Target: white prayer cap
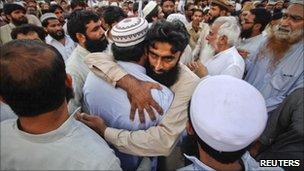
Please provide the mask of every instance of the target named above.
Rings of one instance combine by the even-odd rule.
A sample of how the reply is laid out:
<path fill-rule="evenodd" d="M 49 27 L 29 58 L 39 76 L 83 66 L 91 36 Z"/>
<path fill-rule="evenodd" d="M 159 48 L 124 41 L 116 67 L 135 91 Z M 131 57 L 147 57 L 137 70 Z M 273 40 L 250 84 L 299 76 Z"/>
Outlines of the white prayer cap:
<path fill-rule="evenodd" d="M 193 127 L 199 138 L 215 150 L 225 152 L 232 152 L 240 150 L 248 146 L 261 135 L 266 125 L 267 119 L 267 112 L 264 98 L 256 88 L 244 81 L 227 75 L 219 75 L 217 76 L 210 76 L 201 81 L 195 90 L 191 101 L 190 116 Z"/>
<path fill-rule="evenodd" d="M 173 20 L 178 20 L 182 22 L 186 28 L 188 24 L 189 24 L 185 16 L 185 15 L 178 13 L 172 13 L 174 14 L 170 14 L 167 18 L 166 20 L 170 22 L 175 21 Z"/>
<path fill-rule="evenodd" d="M 269 0 L 268 3 L 268 4 L 273 5 L 277 4 L 276 3 L 276 1 L 274 0 Z"/>
<path fill-rule="evenodd" d="M 127 47 L 135 45 L 143 41 L 144 41 L 146 34 L 148 30 L 148 22 L 143 18 L 137 17 L 133 17 L 131 18 L 126 18 L 121 21 L 114 26 L 111 30 L 112 38 L 115 45 L 119 47 Z"/>
<path fill-rule="evenodd" d="M 297 4 L 304 5 L 304 1 L 302 0 L 291 0 L 290 3 L 291 4 Z"/>
<path fill-rule="evenodd" d="M 148 15 L 157 7 L 157 3 L 155 1 L 151 1 L 146 5 L 145 6 L 143 10 L 143 16 L 144 18 Z"/>
<path fill-rule="evenodd" d="M 41 24 L 44 20 L 51 18 L 57 18 L 57 16 L 53 13 L 46 13 L 44 14 L 40 17 Z"/>

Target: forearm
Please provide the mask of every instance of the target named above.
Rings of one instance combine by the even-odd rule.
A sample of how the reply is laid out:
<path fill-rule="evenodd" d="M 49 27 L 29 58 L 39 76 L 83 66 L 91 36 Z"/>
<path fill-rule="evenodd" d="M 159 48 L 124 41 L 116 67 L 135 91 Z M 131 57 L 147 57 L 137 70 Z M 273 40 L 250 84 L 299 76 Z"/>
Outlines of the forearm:
<path fill-rule="evenodd" d="M 126 75 L 128 74 L 114 61 L 113 57 L 108 54 L 104 53 L 92 53 L 88 55 L 87 54 L 85 61 L 89 68 L 94 74 L 115 86 L 117 82 L 118 81 Z"/>

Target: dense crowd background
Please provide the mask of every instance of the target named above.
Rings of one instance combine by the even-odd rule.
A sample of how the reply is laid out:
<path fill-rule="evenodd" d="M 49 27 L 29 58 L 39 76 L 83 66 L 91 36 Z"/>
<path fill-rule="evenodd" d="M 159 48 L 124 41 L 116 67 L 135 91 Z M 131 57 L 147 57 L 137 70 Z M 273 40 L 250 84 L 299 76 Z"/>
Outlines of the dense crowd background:
<path fill-rule="evenodd" d="M 304 62 L 303 53 L 304 13 L 303 0 L 158 0 L 23 0 L 0 0 L 1 87 L 0 91 L 1 115 L 1 170 L 31 169 L 46 170 L 58 169 L 67 170 L 200 170 L 302 170 L 304 162 L 303 111 Z M 273 168 L 260 167 L 259 161 L 267 159 L 274 161 L 289 160 L 289 164 L 272 164 Z"/>

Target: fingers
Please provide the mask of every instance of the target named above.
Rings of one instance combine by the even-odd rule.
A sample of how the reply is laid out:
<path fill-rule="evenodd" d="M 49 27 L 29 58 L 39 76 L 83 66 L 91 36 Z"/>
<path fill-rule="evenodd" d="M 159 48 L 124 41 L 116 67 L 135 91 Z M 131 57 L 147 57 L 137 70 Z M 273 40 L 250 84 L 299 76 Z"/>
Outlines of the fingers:
<path fill-rule="evenodd" d="M 163 110 L 158 103 L 153 100 L 152 101 L 150 104 L 160 115 L 163 115 Z"/>
<path fill-rule="evenodd" d="M 155 114 L 153 110 L 150 106 L 146 106 L 145 109 L 147 112 L 149 116 L 152 121 L 156 120 Z"/>
<path fill-rule="evenodd" d="M 148 86 L 148 88 L 153 89 L 162 90 L 162 88 L 160 84 L 158 83 L 147 82 Z"/>
<path fill-rule="evenodd" d="M 138 112 L 139 118 L 141 123 L 145 123 L 145 119 L 144 112 L 143 108 L 138 108 Z"/>
<path fill-rule="evenodd" d="M 134 121 L 135 114 L 136 108 L 135 104 L 133 103 L 131 103 L 130 117 L 130 120 L 133 121 Z"/>

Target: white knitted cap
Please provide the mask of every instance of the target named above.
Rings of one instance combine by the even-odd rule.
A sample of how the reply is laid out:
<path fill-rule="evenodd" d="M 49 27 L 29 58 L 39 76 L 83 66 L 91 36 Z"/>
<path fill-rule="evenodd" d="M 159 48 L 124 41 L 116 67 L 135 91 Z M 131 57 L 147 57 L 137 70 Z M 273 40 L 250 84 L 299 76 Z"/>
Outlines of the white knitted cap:
<path fill-rule="evenodd" d="M 40 17 L 41 24 L 44 20 L 51 18 L 57 18 L 57 16 L 53 13 L 46 13 L 44 14 Z"/>
<path fill-rule="evenodd" d="M 157 5 L 158 4 L 154 1 L 151 1 L 144 7 L 143 12 L 143 16 L 144 18 L 152 12 L 154 8 L 155 9 Z"/>
<path fill-rule="evenodd" d="M 261 135 L 265 128 L 268 117 L 264 98 L 258 90 L 248 83 L 242 80 L 226 75 L 219 75 L 217 76 L 210 76 L 201 81 L 194 91 L 191 101 L 190 116 L 193 127 L 200 139 L 214 149 L 223 152 L 232 152 L 240 150 L 248 146 Z"/>
<path fill-rule="evenodd" d="M 121 21 L 114 26 L 111 30 L 112 38 L 115 45 L 119 47 L 127 47 L 135 45 L 143 41 L 147 32 L 148 28 L 148 23 L 145 19 L 138 17 L 134 17 L 130 18 L 126 18 Z"/>

